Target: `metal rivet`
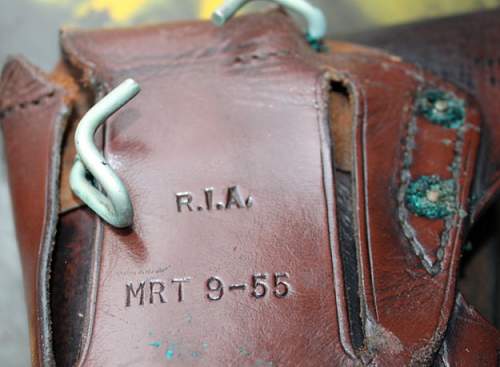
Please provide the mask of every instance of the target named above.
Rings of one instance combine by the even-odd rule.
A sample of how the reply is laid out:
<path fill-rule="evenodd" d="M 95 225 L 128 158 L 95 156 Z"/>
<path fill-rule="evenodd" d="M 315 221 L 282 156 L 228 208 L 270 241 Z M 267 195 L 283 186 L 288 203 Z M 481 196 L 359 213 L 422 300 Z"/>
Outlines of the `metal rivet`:
<path fill-rule="evenodd" d="M 436 110 L 442 113 L 447 111 L 449 106 L 447 101 L 445 100 L 437 100 L 434 105 Z"/>
<path fill-rule="evenodd" d="M 438 191 L 434 190 L 428 190 L 426 193 L 426 197 L 429 201 L 434 203 L 438 201 L 439 199 L 440 194 Z"/>
<path fill-rule="evenodd" d="M 455 129 L 460 127 L 464 124 L 465 116 L 465 109 L 464 102 L 451 93 L 436 89 L 431 89 L 423 92 L 417 101 L 417 113 L 426 117 L 429 121 L 442 126 Z"/>
<path fill-rule="evenodd" d="M 432 176 L 423 176 L 411 182 L 408 187 L 405 194 L 405 202 L 408 209 L 416 215 L 431 219 L 443 219 L 455 213 L 456 209 L 456 192 L 454 180 L 444 180 L 437 176 Z"/>

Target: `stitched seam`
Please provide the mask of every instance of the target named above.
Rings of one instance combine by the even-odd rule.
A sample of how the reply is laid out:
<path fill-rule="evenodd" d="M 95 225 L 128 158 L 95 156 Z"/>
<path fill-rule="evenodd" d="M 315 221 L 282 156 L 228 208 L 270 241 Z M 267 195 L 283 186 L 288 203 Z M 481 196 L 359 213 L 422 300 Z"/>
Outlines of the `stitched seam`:
<path fill-rule="evenodd" d="M 421 262 L 427 272 L 432 275 L 436 275 L 442 271 L 442 263 L 444 259 L 445 250 L 449 242 L 451 230 L 457 226 L 460 217 L 465 213 L 462 207 L 460 207 L 459 197 L 460 189 L 459 180 L 461 175 L 462 163 L 462 158 L 465 132 L 468 127 L 466 123 L 456 130 L 456 134 L 453 159 L 448 168 L 452 173 L 452 179 L 456 188 L 455 197 L 455 206 L 457 213 L 445 219 L 445 227 L 440 237 L 440 243 L 436 253 L 437 260 L 433 262 L 428 257 L 427 251 L 418 239 L 416 231 L 410 223 L 408 218 L 410 214 L 405 203 L 405 195 L 412 178 L 411 172 L 411 168 L 413 161 L 413 151 L 416 147 L 415 138 L 418 132 L 418 127 L 416 115 L 416 107 L 414 106 L 412 112 L 412 117 L 408 124 L 408 128 L 403 149 L 404 150 L 403 165 L 400 177 L 401 181 L 398 196 L 398 204 L 399 220 L 405 236 L 409 241 L 414 252 Z"/>
<path fill-rule="evenodd" d="M 56 95 L 56 91 L 52 89 L 52 91 L 37 98 L 26 102 L 21 102 L 17 104 L 6 107 L 0 110 L 0 119 L 4 118 L 18 111 L 26 109 L 33 106 L 38 106 L 51 99 Z"/>
<path fill-rule="evenodd" d="M 222 60 L 218 65 L 233 68 L 242 67 L 248 65 L 256 65 L 274 59 L 289 57 L 291 56 L 291 50 L 278 50 L 280 51 L 275 51 L 260 53 L 252 53 L 244 55 L 238 55 L 231 58 L 227 61 Z M 213 64 L 213 59 L 194 59 L 192 63 L 188 64 L 184 62 L 178 62 L 180 61 L 157 64 L 153 64 L 149 65 L 150 70 L 157 68 L 153 75 L 157 76 L 169 70 L 170 67 L 181 67 L 185 66 L 200 65 L 204 62 Z M 143 66 L 139 67 L 132 66 L 119 71 L 123 73 L 125 72 L 129 74 L 133 73 L 138 68 L 143 68 Z M 96 88 L 101 94 L 103 90 L 110 90 L 110 86 L 105 86 L 105 88 L 97 84 Z M 93 82 L 99 83 L 98 79 Z M 95 74 L 92 78 L 96 79 Z M 153 69 L 150 66 L 154 66 Z"/>

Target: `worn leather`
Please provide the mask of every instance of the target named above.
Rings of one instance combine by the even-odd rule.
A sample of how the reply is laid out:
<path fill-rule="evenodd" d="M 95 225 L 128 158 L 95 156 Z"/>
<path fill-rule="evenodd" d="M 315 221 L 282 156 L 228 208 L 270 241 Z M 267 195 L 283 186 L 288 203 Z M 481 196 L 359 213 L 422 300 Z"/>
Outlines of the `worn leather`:
<path fill-rule="evenodd" d="M 454 298 L 455 276 L 464 224 L 462 218 L 455 218 L 455 223 L 424 219 L 406 213 L 401 206 L 401 191 L 406 158 L 410 149 L 411 157 L 409 172 L 412 178 L 435 173 L 444 178 L 454 177 L 450 166 L 460 156 L 461 174 L 456 176 L 462 191 L 460 202 L 466 204 L 477 148 L 479 115 L 473 108 L 473 102 L 464 97 L 470 110 L 467 120 L 470 124 L 462 136 L 432 124 L 417 116 L 412 105 L 421 90 L 437 87 L 461 95 L 456 89 L 437 80 L 419 69 L 405 64 L 399 59 L 379 52 L 347 44 L 330 43 L 331 55 L 326 56 L 335 66 L 338 77 L 351 89 L 359 121 L 355 129 L 354 151 L 358 151 L 354 167 L 355 206 L 358 210 L 358 236 L 361 277 L 366 283 L 361 285 L 365 324 L 365 345 L 373 358 L 372 362 L 384 365 L 413 363 L 426 364 L 431 362 L 433 350 L 437 348 L 447 327 L 447 322 Z M 383 339 L 382 332 L 386 332 L 386 343 L 396 348 L 389 353 L 372 353 Z M 418 254 L 413 241 L 422 243 L 424 253 Z M 378 330 L 370 330 L 372 320 Z M 450 139 L 451 145 L 443 144 L 444 139 Z M 412 133 L 411 126 L 416 123 L 416 132 Z M 439 250 L 445 250 L 440 261 Z M 409 223 L 412 232 L 406 232 Z M 440 269 L 433 274 L 433 269 Z"/>
<path fill-rule="evenodd" d="M 93 94 L 97 100 L 128 76 L 136 79 L 142 87 L 142 93 L 107 122 L 102 137 L 105 156 L 129 189 L 136 214 L 132 229 L 114 230 L 75 202 L 60 213 L 56 238 L 54 211 L 55 182 L 36 186 L 35 198 L 26 198 L 26 167 L 37 171 L 38 181 L 57 176 L 59 171 L 61 133 L 54 142 L 53 128 L 64 124 L 57 114 L 37 110 L 39 105 L 13 109 L 1 119 L 6 141 L 17 226 L 20 238 L 25 267 L 39 267 L 26 282 L 28 300 L 46 319 L 32 318 L 34 366 L 61 365 L 101 366 L 128 365 L 148 366 L 173 365 L 243 366 L 456 365 L 466 360 L 469 365 L 489 365 L 496 360 L 500 336 L 454 292 L 462 241 L 468 229 L 473 177 L 484 164 L 478 157 L 483 112 L 473 95 L 423 69 L 382 51 L 340 42 L 327 42 L 328 51 L 319 54 L 312 50 L 292 21 L 281 11 L 236 18 L 221 29 L 202 21 L 115 30 L 64 31 L 61 36 L 66 78 L 45 76 L 20 60 L 11 61 L 3 73 L 2 84 L 17 86 L 37 78 L 55 86 L 58 111 L 68 104 L 68 132 L 81 114 L 82 104 L 63 80 L 74 79 L 82 94 Z M 427 220 L 409 213 L 402 199 L 409 179 L 433 174 L 455 181 L 458 189 L 456 199 L 461 211 L 446 220 Z M 432 124 L 416 112 L 416 102 L 423 90 L 439 88 L 466 102 L 466 125 L 458 131 Z M 56 255 L 24 219 L 29 214 L 52 226 L 38 225 L 55 244 Z M 38 122 L 40 143 L 19 146 L 15 141 L 26 136 L 26 121 Z M 1 111 L 19 102 L 5 92 L 0 92 Z M 47 293 L 49 259 L 53 259 L 50 300 Z M 9 69 L 29 70 L 28 77 L 12 76 Z M 213 187 L 213 205 L 203 191 Z M 178 202 L 188 191 L 193 202 Z M 49 301 L 55 326 L 49 327 Z M 67 187 L 61 184 L 60 191 L 67 196 Z M 64 152 L 72 147 L 66 138 Z M 223 295 L 215 286 L 224 284 Z M 50 330 L 56 342 L 50 343 Z"/>
<path fill-rule="evenodd" d="M 498 124 L 500 109 L 498 102 L 500 95 L 500 37 L 500 9 L 487 11 L 444 19 L 433 20 L 404 26 L 392 27 L 386 30 L 380 30 L 348 37 L 350 41 L 361 43 L 382 49 L 395 54 L 410 62 L 414 63 L 457 85 L 475 97 L 480 106 L 483 119 L 482 136 L 479 163 L 475 177 L 473 201 L 474 205 L 471 219 L 476 220 L 479 216 L 495 199 L 500 187 L 500 130 Z"/>

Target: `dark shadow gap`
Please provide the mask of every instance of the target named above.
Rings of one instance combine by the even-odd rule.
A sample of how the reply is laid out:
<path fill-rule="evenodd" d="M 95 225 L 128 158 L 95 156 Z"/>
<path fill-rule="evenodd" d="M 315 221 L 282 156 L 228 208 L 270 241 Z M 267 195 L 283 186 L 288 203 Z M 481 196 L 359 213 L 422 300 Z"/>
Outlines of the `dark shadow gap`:
<path fill-rule="evenodd" d="M 354 204 L 353 189 L 353 177 L 350 171 L 352 167 L 353 112 L 347 88 L 341 83 L 333 82 L 331 86 L 330 111 L 333 147 L 336 205 L 336 217 L 340 250 L 344 276 L 344 284 L 352 345 L 357 350 L 362 349 L 364 342 L 364 331 L 361 313 L 360 283 L 358 267 L 359 262 L 355 232 L 355 224 L 353 208 Z"/>
<path fill-rule="evenodd" d="M 462 257 L 459 270 L 457 284 L 458 291 L 463 294 L 465 300 L 475 308 L 485 318 L 498 328 L 500 325 L 500 255 L 500 198 L 498 198 L 494 204 L 487 209 L 473 226 L 464 244 L 462 251 Z"/>

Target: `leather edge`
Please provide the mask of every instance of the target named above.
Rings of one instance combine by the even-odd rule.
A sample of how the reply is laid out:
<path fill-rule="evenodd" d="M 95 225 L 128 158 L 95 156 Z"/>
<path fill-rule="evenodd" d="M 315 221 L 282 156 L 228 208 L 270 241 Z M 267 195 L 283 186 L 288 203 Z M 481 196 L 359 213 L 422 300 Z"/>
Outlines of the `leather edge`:
<path fill-rule="evenodd" d="M 50 290 L 49 286 L 51 257 L 55 239 L 58 217 L 59 200 L 58 195 L 60 158 L 62 142 L 70 109 L 63 100 L 65 92 L 60 86 L 51 82 L 46 74 L 20 56 L 10 57 L 4 67 L 4 71 L 17 62 L 23 72 L 30 74 L 26 77 L 31 79 L 41 87 L 34 100 L 22 100 L 18 102 L 19 106 L 30 104 L 38 104 L 42 98 L 58 98 L 59 111 L 56 118 L 50 121 L 53 129 L 45 129 L 48 133 L 53 131 L 52 140 L 53 144 L 50 150 L 49 165 L 47 169 L 47 187 L 40 189 L 45 191 L 46 201 L 43 216 L 43 227 L 41 235 L 41 241 L 38 245 L 37 258 L 35 274 L 35 295 L 34 304 L 35 320 L 31 320 L 31 335 L 32 364 L 43 366 L 55 366 L 52 345 L 50 309 Z M 25 293 L 29 294 L 30 290 L 26 288 L 26 278 L 25 280 Z M 51 90 L 48 95 L 44 90 Z M 10 110 L 15 114 L 15 107 Z M 19 222 L 15 226 L 19 228 Z M 5 87 L 6 82 L 1 85 Z M 14 168 L 8 166 L 9 170 Z"/>

